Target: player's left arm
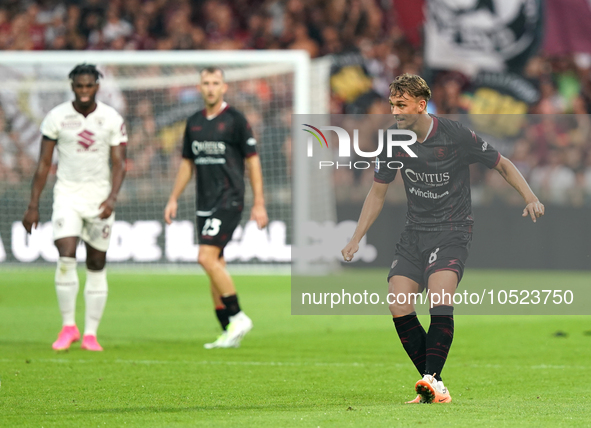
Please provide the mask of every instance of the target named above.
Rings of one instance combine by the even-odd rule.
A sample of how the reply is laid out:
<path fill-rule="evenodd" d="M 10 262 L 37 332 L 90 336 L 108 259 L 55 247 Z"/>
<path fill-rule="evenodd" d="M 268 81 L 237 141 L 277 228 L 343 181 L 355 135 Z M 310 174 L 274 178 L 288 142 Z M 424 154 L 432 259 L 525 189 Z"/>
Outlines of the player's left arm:
<path fill-rule="evenodd" d="M 512 162 L 501 154 L 477 134 L 457 122 L 452 122 L 448 127 L 455 135 L 466 151 L 466 157 L 468 164 L 479 162 L 490 168 L 496 169 L 506 181 L 514 187 L 524 199 L 526 203 L 522 216 L 525 217 L 529 215 L 535 224 L 537 218 L 543 216 L 545 211 L 544 206 L 535 195 L 522 175 Z"/>
<path fill-rule="evenodd" d="M 526 204 L 522 216 L 525 217 L 529 215 L 534 223 L 536 222 L 536 218 L 543 216 L 545 212 L 545 208 L 533 192 L 525 179 L 514 164 L 510 160 L 503 156 L 500 156 L 500 160 L 494 167 L 508 183 L 512 185 L 524 199 Z"/>
<path fill-rule="evenodd" d="M 249 173 L 250 181 L 253 192 L 254 203 L 251 212 L 250 220 L 255 220 L 260 230 L 268 224 L 268 215 L 265 206 L 263 190 L 263 186 L 262 169 L 260 159 L 258 155 L 254 154 L 246 158 L 246 163 Z"/>
<path fill-rule="evenodd" d="M 101 219 L 105 219 L 111 216 L 111 215 L 114 210 L 118 195 L 126 173 L 126 144 L 121 144 L 116 146 L 111 146 L 110 152 L 112 167 L 112 184 L 111 191 L 107 199 L 100 205 L 99 209 L 102 210 L 99 216 Z"/>

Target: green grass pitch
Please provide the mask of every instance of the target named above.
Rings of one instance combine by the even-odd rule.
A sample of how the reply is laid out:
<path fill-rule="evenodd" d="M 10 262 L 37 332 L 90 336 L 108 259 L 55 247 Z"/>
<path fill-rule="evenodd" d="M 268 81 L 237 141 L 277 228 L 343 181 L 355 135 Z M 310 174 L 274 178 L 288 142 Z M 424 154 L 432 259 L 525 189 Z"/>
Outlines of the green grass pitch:
<path fill-rule="evenodd" d="M 283 276 L 235 276 L 243 308 L 253 318 L 254 328 L 239 349 L 205 350 L 202 345 L 218 336 L 219 330 L 211 305 L 205 276 L 143 273 L 130 274 L 111 272 L 109 300 L 98 337 L 106 351 L 99 353 L 82 352 L 76 343 L 68 353 L 54 353 L 50 346 L 61 326 L 53 285 L 53 270 L 36 269 L 27 271 L 0 270 L 0 427 L 179 427 L 183 426 L 248 427 L 448 426 L 506 426 L 591 426 L 589 374 L 591 367 L 591 316 L 456 316 L 456 336 L 443 376 L 454 400 L 450 405 L 404 405 L 404 401 L 415 398 L 413 385 L 419 378 L 399 342 L 389 316 L 290 316 L 290 278 Z M 463 281 L 518 281 L 520 273 L 468 270 Z M 537 273 L 539 284 L 588 280 L 588 274 L 557 272 Z M 367 271 L 363 280 L 384 281 L 385 271 Z M 83 292 L 78 299 L 78 324 L 83 327 Z M 81 291 L 85 275 L 80 271 Z"/>

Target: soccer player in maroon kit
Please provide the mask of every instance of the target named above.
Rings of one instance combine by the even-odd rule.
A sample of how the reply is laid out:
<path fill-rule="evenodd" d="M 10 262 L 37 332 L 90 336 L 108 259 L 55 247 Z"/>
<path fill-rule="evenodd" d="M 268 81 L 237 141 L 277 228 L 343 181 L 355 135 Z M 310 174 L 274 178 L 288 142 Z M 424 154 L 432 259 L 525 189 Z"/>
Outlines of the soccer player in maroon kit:
<path fill-rule="evenodd" d="M 226 268 L 223 250 L 232 237 L 234 231 L 240 222 L 244 203 L 245 186 L 244 182 L 245 164 L 248 168 L 253 195 L 253 204 L 250 217 L 261 229 L 267 225 L 268 219 L 264 201 L 261 163 L 256 150 L 256 142 L 250 126 L 242 113 L 225 102 L 223 97 L 227 90 L 223 71 L 217 67 L 209 67 L 201 71 L 201 83 L 199 87 L 205 103 L 205 108 L 188 118 L 184 137 L 181 163 L 174 186 L 164 212 L 165 220 L 169 225 L 177 213 L 177 201 L 196 170 L 197 202 L 197 221 L 199 248 L 198 261 L 209 277 L 214 307 L 223 332 L 216 341 L 204 345 L 206 349 L 239 347 L 242 338 L 252 329 L 252 321 L 241 309 L 233 281 Z"/>
<path fill-rule="evenodd" d="M 364 203 L 354 235 L 342 251 L 344 261 L 350 261 L 359 248 L 359 243 L 381 211 L 388 186 L 395 178 L 397 170 L 386 167 L 388 161 L 402 160 L 404 165 L 400 170 L 406 191 L 408 206 L 405 228 L 396 246 L 395 257 L 388 275 L 389 293 L 408 295 L 428 289 L 429 294 L 453 295 L 462 277 L 472 236 L 472 225 L 469 164 L 479 162 L 498 171 L 506 181 L 516 189 L 525 201 L 524 217 L 530 216 L 533 222 L 544 214 L 544 208 L 514 164 L 472 131 L 455 121 L 427 114 L 427 103 L 431 96 L 430 88 L 420 76 L 405 74 L 396 78 L 390 85 L 390 105 L 398 129 L 412 130 L 417 136 L 417 143 L 410 147 L 417 157 L 411 157 L 400 147 L 395 147 L 389 160 L 384 152 L 378 156 L 373 184 Z M 431 323 L 426 333 L 414 312 L 414 305 L 408 297 L 405 304 L 394 303 L 389 306 L 401 343 L 422 377 L 414 386 L 418 396 L 408 403 L 451 402 L 451 397 L 440 376 L 454 337 L 453 300 L 442 301 L 430 309 Z"/>

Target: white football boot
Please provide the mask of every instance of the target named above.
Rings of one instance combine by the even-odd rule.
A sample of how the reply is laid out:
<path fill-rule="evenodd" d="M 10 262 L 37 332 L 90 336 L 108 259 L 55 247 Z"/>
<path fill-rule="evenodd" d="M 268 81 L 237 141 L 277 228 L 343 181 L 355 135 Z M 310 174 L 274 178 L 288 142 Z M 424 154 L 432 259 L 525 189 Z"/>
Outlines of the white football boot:
<path fill-rule="evenodd" d="M 253 324 L 251 320 L 245 313 L 241 311 L 237 314 L 229 317 L 230 324 L 227 327 L 227 334 L 226 339 L 222 347 L 239 347 L 240 343 L 242 339 L 252 328 Z"/>
<path fill-rule="evenodd" d="M 214 341 L 215 342 L 203 344 L 205 349 L 209 349 L 225 347 L 226 346 L 223 346 L 226 341 L 227 337 L 227 331 L 225 331 Z"/>

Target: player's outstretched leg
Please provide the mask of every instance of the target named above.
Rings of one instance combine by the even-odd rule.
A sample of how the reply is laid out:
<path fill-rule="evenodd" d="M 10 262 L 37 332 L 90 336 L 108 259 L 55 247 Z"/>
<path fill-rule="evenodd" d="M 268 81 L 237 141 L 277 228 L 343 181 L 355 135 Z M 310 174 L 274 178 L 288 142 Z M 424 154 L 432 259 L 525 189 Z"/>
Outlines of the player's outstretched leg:
<path fill-rule="evenodd" d="M 432 376 L 437 382 L 435 402 L 451 402 L 451 398 L 448 390 L 444 386 L 440 374 L 445 364 L 453 339 L 454 329 L 453 306 L 437 306 L 430 309 L 431 317 L 431 322 L 427 336 L 427 356 L 425 373 Z"/>
<path fill-rule="evenodd" d="M 53 343 L 52 348 L 59 351 L 69 349 L 70 345 L 80 339 L 80 334 L 75 322 L 75 316 L 76 298 L 78 293 L 79 285 L 78 277 L 76 269 L 76 259 L 73 257 L 60 257 L 57 264 L 55 279 L 56 292 L 63 323 L 62 329 L 58 336 L 57 340 Z"/>
<path fill-rule="evenodd" d="M 454 324 L 452 299 L 458 284 L 458 277 L 455 271 L 443 270 L 430 275 L 428 284 L 431 296 L 438 295 L 440 296 L 449 295 L 449 300 L 442 299 L 443 304 L 430 308 L 431 321 L 427 336 L 426 344 L 427 356 L 426 360 L 425 377 L 416 384 L 417 392 L 420 385 L 423 390 L 429 390 L 428 384 L 425 380 L 434 380 L 431 390 L 433 397 L 432 402 L 445 403 L 451 402 L 451 397 L 440 376 L 445 364 L 453 341 L 454 331 Z"/>
<path fill-rule="evenodd" d="M 225 267 L 225 262 L 221 254 L 221 248 L 211 245 L 200 245 L 199 251 L 198 262 L 203 267 L 220 296 L 221 302 L 225 308 L 229 323 L 226 330 L 215 342 L 204 345 L 206 349 L 217 348 L 227 348 L 238 347 L 242 339 L 252 328 L 252 322 L 248 316 L 241 310 L 235 288 L 231 277 Z"/>
<path fill-rule="evenodd" d="M 421 376 L 425 373 L 426 349 L 426 333 L 419 321 L 410 298 L 405 300 L 405 304 L 394 303 L 389 306 L 393 319 L 396 330 L 404 349 Z M 416 293 L 419 291 L 419 284 L 407 277 L 400 275 L 394 275 L 389 278 L 389 292 L 395 295 L 403 294 Z M 418 404 L 426 401 L 419 395 L 414 399 L 405 403 L 407 404 Z"/>
<path fill-rule="evenodd" d="M 229 323 L 229 317 L 226 308 L 221 299 L 221 296 L 211 280 L 210 282 L 210 287 L 213 303 L 215 309 L 216 317 L 218 320 L 223 331 L 221 335 L 213 342 L 204 344 L 204 349 L 211 349 L 220 347 L 226 342 L 227 332 L 227 327 Z M 225 259 L 221 258 L 219 259 L 222 261 Z M 225 261 L 223 262 L 224 266 L 225 266 Z"/>
<path fill-rule="evenodd" d="M 82 345 L 82 349 L 93 351 L 102 351 L 103 349 L 99 344 L 96 337 L 99 324 L 103 314 L 107 299 L 108 291 L 108 286 L 106 276 L 106 268 L 99 271 L 87 270 L 87 278 L 85 288 L 85 300 L 86 304 L 85 325 L 84 335 Z"/>
<path fill-rule="evenodd" d="M 97 250 L 87 245 L 87 252 L 88 256 L 87 263 L 87 275 L 84 293 L 86 306 L 84 335 L 81 348 L 90 351 L 102 351 L 103 349 L 97 341 L 97 331 L 103 314 L 107 299 L 108 293 L 108 287 L 105 264 L 106 258 L 106 253 Z"/>

